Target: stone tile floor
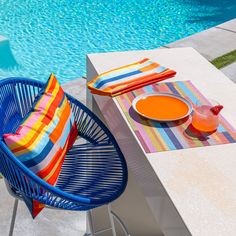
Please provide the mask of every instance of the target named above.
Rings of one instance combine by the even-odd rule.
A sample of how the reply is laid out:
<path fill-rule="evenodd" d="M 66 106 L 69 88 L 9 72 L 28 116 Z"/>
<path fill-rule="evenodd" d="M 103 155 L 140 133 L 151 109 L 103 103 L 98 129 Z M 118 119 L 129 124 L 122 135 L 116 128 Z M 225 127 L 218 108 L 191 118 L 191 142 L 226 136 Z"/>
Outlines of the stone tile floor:
<path fill-rule="evenodd" d="M 21 236 L 19 235 L 30 236 L 80 236 L 84 235 L 86 228 L 86 217 L 85 213 L 81 212 L 72 212 L 60 210 L 44 209 L 42 213 L 34 220 L 31 217 L 24 203 L 20 201 L 18 206 L 18 210 L 15 224 L 14 235 Z M 11 217 L 14 201 L 13 197 L 10 196 L 6 190 L 4 181 L 0 180 L 0 185 L 0 236 L 7 236 L 9 231 Z"/>

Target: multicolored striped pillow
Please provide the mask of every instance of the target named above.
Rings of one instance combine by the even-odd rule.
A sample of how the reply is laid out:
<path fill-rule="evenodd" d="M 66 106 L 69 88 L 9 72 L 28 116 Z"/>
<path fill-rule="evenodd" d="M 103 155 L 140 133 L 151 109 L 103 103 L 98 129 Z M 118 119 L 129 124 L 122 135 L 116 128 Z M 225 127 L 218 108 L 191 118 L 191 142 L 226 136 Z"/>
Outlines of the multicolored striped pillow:
<path fill-rule="evenodd" d="M 31 171 L 50 184 L 54 186 L 56 182 L 67 151 L 71 148 L 77 136 L 78 132 L 75 120 L 69 103 L 62 89 L 55 76 L 51 74 L 50 78 L 35 100 L 32 110 L 27 115 L 23 122 L 18 129 L 15 134 L 6 134 L 3 136 L 6 144 L 18 159 L 28 167 Z M 37 216 L 39 212 L 43 209 L 44 205 L 34 200 L 30 203 L 29 199 L 26 199 L 26 203 L 31 212 L 33 218 Z"/>

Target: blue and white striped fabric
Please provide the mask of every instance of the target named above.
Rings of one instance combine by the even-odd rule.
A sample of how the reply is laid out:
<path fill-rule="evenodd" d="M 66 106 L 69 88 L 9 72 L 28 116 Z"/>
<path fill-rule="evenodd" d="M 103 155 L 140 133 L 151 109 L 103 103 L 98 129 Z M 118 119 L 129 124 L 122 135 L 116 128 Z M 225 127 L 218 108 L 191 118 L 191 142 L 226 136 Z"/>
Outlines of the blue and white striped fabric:
<path fill-rule="evenodd" d="M 91 92 L 102 95 L 115 96 L 144 86 L 153 83 L 155 83 L 173 76 L 177 73 L 154 62 L 147 58 L 146 58 L 138 62 L 121 67 L 101 74 L 88 83 L 87 85 Z"/>

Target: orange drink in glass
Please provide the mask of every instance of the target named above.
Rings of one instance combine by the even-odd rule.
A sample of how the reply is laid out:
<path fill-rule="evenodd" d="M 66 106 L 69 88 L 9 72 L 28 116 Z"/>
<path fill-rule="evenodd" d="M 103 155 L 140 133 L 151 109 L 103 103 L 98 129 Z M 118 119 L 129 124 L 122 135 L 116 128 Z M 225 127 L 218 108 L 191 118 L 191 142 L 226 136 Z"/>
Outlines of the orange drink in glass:
<path fill-rule="evenodd" d="M 194 128 L 200 131 L 207 132 L 212 132 L 216 130 L 219 124 L 219 113 L 223 106 L 219 105 L 214 106 L 207 104 L 196 104 L 196 105 L 194 108 L 194 109 L 192 117 L 192 124 Z"/>

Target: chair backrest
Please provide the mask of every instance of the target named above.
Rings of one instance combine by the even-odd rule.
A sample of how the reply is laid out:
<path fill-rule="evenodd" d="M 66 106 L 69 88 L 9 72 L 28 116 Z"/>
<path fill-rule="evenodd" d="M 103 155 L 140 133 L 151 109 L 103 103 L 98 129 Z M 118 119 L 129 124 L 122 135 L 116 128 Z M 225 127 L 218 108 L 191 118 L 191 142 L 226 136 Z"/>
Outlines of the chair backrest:
<path fill-rule="evenodd" d="M 31 109 L 34 99 L 37 95 L 40 89 L 43 85 L 43 83 L 37 82 L 26 79 L 16 78 L 9 78 L 0 81 L 0 138 L 5 133 L 15 132 L 20 123 L 25 115 Z"/>
<path fill-rule="evenodd" d="M 8 78 L 0 81 L 0 141 L 2 141 L 2 136 L 3 134 L 15 132 L 19 125 L 22 121 L 31 108 L 34 100 L 43 84 L 43 83 L 23 78 Z M 12 185 L 17 186 L 25 192 L 27 190 L 25 182 L 24 174 L 19 171 L 16 163 L 9 158 L 5 158 L 8 157 L 4 150 L 0 150 L 0 170 L 5 178 L 5 182 L 8 190 L 11 195 L 15 196 L 15 191 Z M 8 183 L 9 179 L 11 184 Z"/>
<path fill-rule="evenodd" d="M 51 206 L 66 209 L 89 209 L 106 203 L 118 197 L 125 189 L 127 182 L 127 167 L 123 156 L 113 136 L 103 123 L 89 109 L 74 98 L 67 94 L 66 95 L 69 101 L 76 120 L 80 136 L 94 145 L 100 143 L 97 147 L 97 156 L 93 159 L 96 163 L 93 170 L 103 171 L 100 167 L 102 162 L 98 159 L 104 157 L 108 162 L 104 167 L 105 169 L 113 163 L 113 168 L 109 174 L 111 178 L 103 182 L 112 192 L 113 196 L 106 197 L 102 194 L 103 198 L 91 199 L 84 196 L 78 195 L 68 192 L 64 192 L 62 187 L 52 186 L 36 175 L 29 169 L 17 158 L 13 154 L 6 145 L 3 140 L 0 139 L 0 171 L 6 180 L 9 187 L 10 193 L 20 196 L 26 196 Z M 15 131 L 25 115 L 31 108 L 35 98 L 44 84 L 35 80 L 16 78 L 0 81 L 0 106 L 2 110 L 0 118 L 0 138 L 2 134 Z M 90 168 L 92 159 L 88 157 L 90 150 L 80 149 L 75 146 L 75 149 L 70 151 L 67 156 L 67 160 L 64 171 L 61 176 L 62 179 L 58 179 L 58 183 L 64 185 L 65 183 L 64 179 L 68 170 L 66 165 L 71 161 L 74 166 L 74 156 L 80 155 L 84 152 L 84 159 L 80 159 L 82 163 L 86 160 Z M 121 185 L 110 188 L 109 184 L 114 182 L 113 170 L 118 171 L 116 176 L 124 178 L 117 180 Z M 91 177 L 86 184 L 95 181 L 96 171 L 94 176 L 90 175 Z M 78 169 L 83 171 L 87 177 L 87 173 L 83 166 Z M 103 155 L 99 150 L 105 146 L 105 151 Z M 104 192 L 99 186 L 97 189 L 98 192 Z M 108 151 L 111 151 L 110 156 L 106 155 Z M 78 184 L 73 179 L 72 184 Z M 113 157 L 112 161 L 109 157 Z M 112 149 L 109 148 L 112 144 Z M 68 156 L 71 155 L 71 160 Z"/>

